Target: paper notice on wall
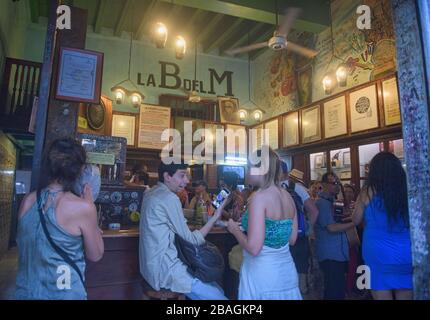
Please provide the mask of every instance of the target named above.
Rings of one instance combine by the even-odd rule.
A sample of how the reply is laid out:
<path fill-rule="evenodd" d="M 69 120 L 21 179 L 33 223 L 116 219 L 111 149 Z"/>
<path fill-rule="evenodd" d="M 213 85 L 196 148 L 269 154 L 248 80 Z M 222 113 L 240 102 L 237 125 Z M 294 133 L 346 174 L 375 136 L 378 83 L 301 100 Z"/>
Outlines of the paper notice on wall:
<path fill-rule="evenodd" d="M 163 107 L 159 106 L 142 104 L 140 108 L 139 131 L 138 144 L 138 148 L 158 149 L 160 150 L 169 142 L 161 140 L 161 136 L 164 130 L 170 128 L 171 114 L 171 109 L 167 107 Z"/>

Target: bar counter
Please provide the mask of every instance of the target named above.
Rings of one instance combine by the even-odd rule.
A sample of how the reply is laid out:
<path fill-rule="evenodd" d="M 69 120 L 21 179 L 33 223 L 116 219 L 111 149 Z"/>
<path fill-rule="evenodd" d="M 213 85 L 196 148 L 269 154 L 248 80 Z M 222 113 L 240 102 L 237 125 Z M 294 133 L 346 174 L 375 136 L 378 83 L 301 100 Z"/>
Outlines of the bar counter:
<path fill-rule="evenodd" d="M 97 262 L 93 262 L 87 261 L 86 276 L 86 283 L 88 299 L 93 300 L 105 299 L 132 300 L 142 300 L 141 279 L 142 279 L 139 271 L 139 229 L 136 227 L 131 229 L 119 230 L 103 230 L 103 237 L 105 249 L 103 258 Z M 236 240 L 225 228 L 214 227 L 205 238 L 216 245 L 219 249 L 224 258 L 225 264 L 225 268 L 222 286 L 226 295 L 229 299 L 236 299 L 237 295 L 237 277 L 233 271 L 229 269 L 228 254 L 232 247 L 238 244 Z M 194 226 L 189 226 L 191 230 L 195 229 Z"/>

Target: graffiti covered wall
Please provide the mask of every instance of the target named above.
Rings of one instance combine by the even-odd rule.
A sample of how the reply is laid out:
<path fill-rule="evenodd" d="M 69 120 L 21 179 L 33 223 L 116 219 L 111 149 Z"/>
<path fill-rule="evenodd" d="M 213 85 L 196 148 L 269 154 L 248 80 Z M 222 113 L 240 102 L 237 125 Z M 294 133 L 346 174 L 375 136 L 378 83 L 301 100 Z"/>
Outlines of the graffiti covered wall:
<path fill-rule="evenodd" d="M 312 59 L 303 58 L 287 51 L 279 52 L 268 50 L 256 59 L 253 63 L 253 90 L 255 103 L 266 111 L 263 118 L 269 118 L 327 97 L 322 86 L 322 79 L 328 73 L 333 75 L 340 64 L 345 64 L 347 68 L 347 83 L 345 87 L 337 87 L 331 92 L 333 94 L 394 72 L 396 70 L 394 34 L 390 0 L 334 0 L 331 5 L 333 41 L 332 41 L 330 27 L 316 35 L 304 32 L 291 34 L 288 39 L 318 51 L 318 55 Z M 356 13 L 357 7 L 364 4 L 371 8 L 371 30 L 361 30 L 357 28 L 356 23 L 359 15 Z"/>

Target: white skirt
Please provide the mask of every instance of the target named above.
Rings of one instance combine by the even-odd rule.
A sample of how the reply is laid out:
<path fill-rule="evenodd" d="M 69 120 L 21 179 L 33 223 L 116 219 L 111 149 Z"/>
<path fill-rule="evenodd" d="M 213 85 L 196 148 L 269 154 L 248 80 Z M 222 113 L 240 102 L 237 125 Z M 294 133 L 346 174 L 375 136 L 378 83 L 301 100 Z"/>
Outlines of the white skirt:
<path fill-rule="evenodd" d="M 256 257 L 243 250 L 244 259 L 240 271 L 239 300 L 303 300 L 299 288 L 298 276 L 294 262 L 289 250 L 289 244 L 277 250 L 264 245 L 261 251 Z"/>

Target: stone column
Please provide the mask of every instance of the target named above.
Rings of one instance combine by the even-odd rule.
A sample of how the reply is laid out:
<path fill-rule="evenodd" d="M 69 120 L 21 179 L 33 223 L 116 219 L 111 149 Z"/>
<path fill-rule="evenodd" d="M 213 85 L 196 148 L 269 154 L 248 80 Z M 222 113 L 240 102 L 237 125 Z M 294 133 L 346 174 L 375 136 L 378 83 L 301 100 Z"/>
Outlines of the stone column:
<path fill-rule="evenodd" d="M 392 4 L 397 54 L 397 64 L 404 145 L 404 150 L 407 169 L 408 192 L 414 274 L 414 298 L 419 300 L 430 299 L 430 188 L 430 162 L 429 156 L 430 152 L 429 137 L 429 95 L 430 91 L 428 85 L 430 81 L 429 69 L 425 69 L 430 65 L 429 39 L 430 31 L 430 22 L 420 19 L 420 14 L 424 15 L 429 12 L 430 6 L 427 0 L 393 0 Z"/>

